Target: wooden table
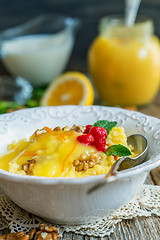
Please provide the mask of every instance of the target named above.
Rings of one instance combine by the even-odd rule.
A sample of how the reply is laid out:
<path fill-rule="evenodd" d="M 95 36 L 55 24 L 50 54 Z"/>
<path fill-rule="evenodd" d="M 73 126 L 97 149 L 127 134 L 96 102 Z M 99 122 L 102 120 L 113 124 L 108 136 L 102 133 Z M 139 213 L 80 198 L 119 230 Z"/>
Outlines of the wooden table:
<path fill-rule="evenodd" d="M 154 216 L 150 216 L 152 217 L 137 217 L 131 220 L 124 220 L 116 225 L 116 229 L 114 233 L 112 233 L 109 237 L 99 238 L 91 237 L 65 233 L 62 239 L 60 240 L 160 240 L 160 217 Z M 160 92 L 152 104 L 148 106 L 142 108 L 137 110 L 145 114 L 160 118 Z M 151 184 L 160 185 L 160 167 L 157 168 L 153 170 L 152 170 L 146 181 L 147 184 Z M 0 233 L 1 234 L 8 232 L 8 228 Z"/>
<path fill-rule="evenodd" d="M 139 109 L 139 111 L 145 114 L 155 117 L 160 118 L 160 92 L 159 92 L 156 98 L 153 103 L 143 108 Z M 153 179 L 154 184 L 159 185 L 160 185 L 160 165 L 159 167 L 151 171 L 152 181 Z M 160 237 L 159 238 L 160 240 Z"/>

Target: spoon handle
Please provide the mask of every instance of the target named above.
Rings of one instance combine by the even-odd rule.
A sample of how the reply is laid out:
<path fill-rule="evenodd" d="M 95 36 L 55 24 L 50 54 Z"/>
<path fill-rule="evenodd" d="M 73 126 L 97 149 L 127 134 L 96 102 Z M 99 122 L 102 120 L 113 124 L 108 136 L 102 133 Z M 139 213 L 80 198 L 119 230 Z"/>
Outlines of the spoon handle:
<path fill-rule="evenodd" d="M 129 27 L 133 26 L 134 25 L 137 14 L 141 0 L 125 0 L 125 25 Z"/>
<path fill-rule="evenodd" d="M 121 158 L 116 162 L 112 165 L 109 171 L 105 176 L 103 180 L 95 185 L 90 189 L 89 188 L 88 194 L 92 193 L 94 191 L 106 184 L 106 179 L 110 177 L 115 175 L 119 167 L 122 162 L 126 157 L 123 157 Z"/>

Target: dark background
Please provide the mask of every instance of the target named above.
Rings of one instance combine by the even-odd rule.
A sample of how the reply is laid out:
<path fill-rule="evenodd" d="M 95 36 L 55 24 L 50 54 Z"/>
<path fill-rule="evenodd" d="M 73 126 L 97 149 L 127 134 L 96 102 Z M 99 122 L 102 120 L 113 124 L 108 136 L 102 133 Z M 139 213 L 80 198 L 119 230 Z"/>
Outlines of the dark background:
<path fill-rule="evenodd" d="M 111 14 L 124 14 L 124 0 L 0 0 L 0 31 L 7 28 L 23 23 L 28 20 L 40 14 L 45 13 L 60 13 L 68 16 L 81 18 L 82 23 L 81 27 L 76 35 L 76 40 L 74 49 L 69 63 L 67 69 L 72 70 L 77 70 L 87 72 L 87 52 L 90 44 L 97 34 L 98 22 L 101 17 Z M 155 26 L 155 32 L 160 38 L 160 0 L 142 0 L 141 5 L 139 10 L 139 14 L 146 15 L 153 18 Z M 6 71 L 1 65 L 0 71 L 4 72 Z"/>

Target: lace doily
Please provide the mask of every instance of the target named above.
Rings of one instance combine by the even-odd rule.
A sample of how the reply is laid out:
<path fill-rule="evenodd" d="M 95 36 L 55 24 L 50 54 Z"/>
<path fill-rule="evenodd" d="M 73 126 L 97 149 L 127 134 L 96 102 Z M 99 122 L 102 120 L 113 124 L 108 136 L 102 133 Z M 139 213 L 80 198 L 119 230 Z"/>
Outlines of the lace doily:
<path fill-rule="evenodd" d="M 103 237 L 111 234 L 114 230 L 116 224 L 124 219 L 131 219 L 138 216 L 150 216 L 153 214 L 160 216 L 160 187 L 151 185 L 143 185 L 140 192 L 127 204 L 122 207 L 109 216 L 105 218 L 101 219 L 101 221 L 96 222 L 92 224 L 88 224 L 76 226 L 60 225 L 55 225 L 58 229 L 60 236 L 62 236 L 64 232 L 72 232 L 77 234 L 84 235 L 99 237 Z M 46 222 L 32 214 L 29 213 L 20 208 L 14 203 L 4 194 L 0 194 L 0 230 L 8 228 L 13 232 L 21 231 L 28 232 L 29 229 L 37 227 L 40 223 L 46 223 Z"/>

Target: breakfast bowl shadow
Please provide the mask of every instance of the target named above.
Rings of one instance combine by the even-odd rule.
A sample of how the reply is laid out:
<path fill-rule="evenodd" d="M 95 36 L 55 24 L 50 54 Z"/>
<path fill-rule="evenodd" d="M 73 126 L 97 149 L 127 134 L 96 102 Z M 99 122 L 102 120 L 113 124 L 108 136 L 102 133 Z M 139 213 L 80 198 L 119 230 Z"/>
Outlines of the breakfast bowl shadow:
<path fill-rule="evenodd" d="M 56 126 L 65 126 L 93 124 L 96 120 L 104 119 L 112 121 L 117 121 L 118 125 L 124 127 L 127 136 L 137 133 L 143 134 L 147 138 L 149 146 L 148 154 L 143 163 L 131 169 L 124 170 L 109 178 L 104 186 L 100 188 L 96 191 L 90 194 L 87 193 L 93 186 L 103 180 L 104 175 L 91 176 L 80 178 L 62 178 L 64 177 L 55 178 L 20 175 L 0 170 L 0 185 L 3 190 L 10 199 L 23 209 L 51 222 L 66 224 L 81 224 L 95 222 L 113 212 L 123 205 L 131 200 L 141 188 L 147 177 L 150 170 L 160 165 L 160 120 L 156 118 L 145 115 L 138 112 L 126 110 L 118 108 L 97 106 L 60 106 L 58 107 L 43 107 L 20 110 L 12 113 L 6 114 L 0 116 L 0 144 L 1 154 L 5 151 L 8 144 L 15 140 L 16 141 L 25 137 L 28 138 L 37 129 L 47 126 L 53 128 Z"/>

